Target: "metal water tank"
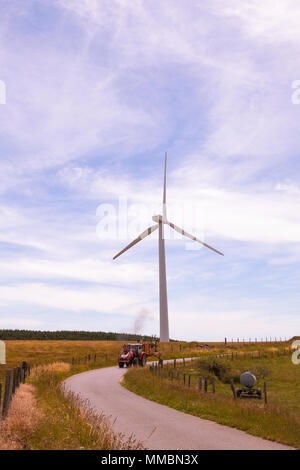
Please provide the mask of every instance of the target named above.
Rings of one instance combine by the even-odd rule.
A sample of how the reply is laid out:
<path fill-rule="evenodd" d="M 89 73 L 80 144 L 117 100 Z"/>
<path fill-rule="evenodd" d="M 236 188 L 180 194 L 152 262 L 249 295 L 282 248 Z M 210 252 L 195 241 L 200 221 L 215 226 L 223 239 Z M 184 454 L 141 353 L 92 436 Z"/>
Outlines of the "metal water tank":
<path fill-rule="evenodd" d="M 255 376 L 249 371 L 245 371 L 247 372 L 242 373 L 240 377 L 240 381 L 243 386 L 249 388 L 251 388 L 255 386 L 257 382 L 257 380 Z"/>

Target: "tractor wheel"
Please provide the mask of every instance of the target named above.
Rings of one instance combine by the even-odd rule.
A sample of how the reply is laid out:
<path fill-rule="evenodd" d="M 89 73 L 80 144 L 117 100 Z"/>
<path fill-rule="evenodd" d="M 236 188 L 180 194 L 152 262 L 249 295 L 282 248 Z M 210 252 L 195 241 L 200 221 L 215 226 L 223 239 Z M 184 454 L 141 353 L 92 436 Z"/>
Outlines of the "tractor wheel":
<path fill-rule="evenodd" d="M 128 361 L 126 364 L 127 369 L 128 368 L 130 367 L 130 363 Z"/>
<path fill-rule="evenodd" d="M 134 358 L 133 363 L 134 366 L 138 366 L 139 362 L 138 358 Z"/>
<path fill-rule="evenodd" d="M 146 364 L 146 357 L 145 353 L 142 357 L 141 362 L 140 360 L 140 364 L 143 368 Z"/>
<path fill-rule="evenodd" d="M 122 368 L 124 367 L 124 363 L 123 362 L 119 362 L 119 367 Z"/>

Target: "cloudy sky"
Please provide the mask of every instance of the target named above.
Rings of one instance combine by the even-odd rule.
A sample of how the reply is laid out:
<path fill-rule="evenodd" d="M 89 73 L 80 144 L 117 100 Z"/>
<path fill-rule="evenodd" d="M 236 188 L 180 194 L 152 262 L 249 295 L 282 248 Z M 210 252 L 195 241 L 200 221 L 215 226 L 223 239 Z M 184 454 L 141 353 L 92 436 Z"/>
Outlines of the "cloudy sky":
<path fill-rule="evenodd" d="M 2 0 L 0 7 L 0 80 L 6 84 L 6 104 L 0 104 L 0 328 L 77 329 L 132 332 L 136 330 L 158 335 L 158 264 L 157 239 L 149 237 L 117 260 L 111 260 L 133 237 L 151 224 L 151 215 L 160 211 L 164 151 L 168 150 L 168 189 L 169 217 L 225 253 L 224 258 L 206 249 L 195 250 L 183 240 L 173 239 L 166 241 L 170 328 L 171 337 L 178 339 L 218 340 L 226 337 L 287 337 L 300 332 L 300 105 L 293 104 L 293 82 L 300 79 L 300 5 L 298 0 L 230 0 L 190 1 L 168 0 Z M 118 227 L 121 219 L 127 221 L 128 227 L 108 237 L 101 229 L 104 215 L 112 206 L 111 227 Z"/>

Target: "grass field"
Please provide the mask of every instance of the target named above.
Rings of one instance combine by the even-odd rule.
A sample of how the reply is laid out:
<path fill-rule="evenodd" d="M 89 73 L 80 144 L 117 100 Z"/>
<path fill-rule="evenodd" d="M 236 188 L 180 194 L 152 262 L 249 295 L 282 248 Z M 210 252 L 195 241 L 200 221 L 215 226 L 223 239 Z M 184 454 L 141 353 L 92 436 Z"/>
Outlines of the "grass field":
<path fill-rule="evenodd" d="M 32 366 L 39 364 L 46 364 L 61 361 L 71 362 L 73 357 L 82 359 L 90 353 L 93 358 L 96 353 L 97 357 L 96 366 L 111 365 L 116 364 L 118 355 L 124 342 L 118 341 L 83 341 L 55 340 L 17 340 L 15 341 L 5 341 L 6 347 L 6 359 L 7 363 L 4 365 L 0 365 L 0 382 L 3 381 L 5 369 L 12 368 L 20 365 L 22 361 L 26 361 Z M 158 346 L 163 358 L 175 357 L 179 357 L 202 354 L 197 347 L 197 343 L 181 343 L 165 343 Z M 95 366 L 91 362 L 88 366 L 79 368 L 81 371 Z M 218 351 L 223 349 L 218 344 Z"/>
<path fill-rule="evenodd" d="M 263 357 L 262 350 L 260 360 L 248 352 L 245 358 L 240 349 L 240 357 L 231 359 L 209 357 L 205 355 L 190 364 L 186 362 L 185 367 L 177 364 L 176 372 L 171 364 L 164 374 L 167 378 L 151 373 L 148 368 L 143 370 L 133 369 L 124 377 L 123 385 L 132 391 L 147 398 L 197 416 L 246 431 L 252 434 L 293 446 L 300 449 L 300 366 L 294 365 L 291 361 L 291 354 L 287 352 L 283 356 L 283 346 L 269 345 L 267 351 L 268 357 Z M 265 406 L 262 400 L 234 400 L 229 381 L 233 378 L 237 384 L 240 373 L 246 370 L 251 370 L 258 378 L 258 387 L 262 387 L 265 380 L 267 382 L 268 404 Z M 208 383 L 213 377 L 216 385 L 216 394 L 212 393 L 210 384 L 208 388 L 208 393 L 201 392 L 197 389 L 199 376 L 208 378 Z M 183 385 L 183 373 L 186 373 L 186 386 Z M 189 374 L 191 378 L 191 387 L 187 386 Z M 169 371 L 173 373 L 173 381 L 169 377 Z M 177 382 L 178 371 L 181 377 Z M 279 350 L 281 355 L 277 356 Z"/>

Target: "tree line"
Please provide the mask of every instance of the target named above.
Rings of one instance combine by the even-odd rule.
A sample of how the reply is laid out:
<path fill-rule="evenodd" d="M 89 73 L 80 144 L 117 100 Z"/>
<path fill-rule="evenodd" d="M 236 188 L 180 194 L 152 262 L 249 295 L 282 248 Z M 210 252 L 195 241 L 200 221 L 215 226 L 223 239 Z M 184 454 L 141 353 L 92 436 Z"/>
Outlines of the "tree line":
<path fill-rule="evenodd" d="M 0 329 L 0 340 L 82 340 L 95 340 L 128 341 L 134 341 L 141 340 L 150 341 L 155 340 L 155 337 L 149 336 L 143 336 L 135 334 L 125 333 L 106 332 L 76 331 L 69 331 L 65 330 L 59 331 L 46 331 L 10 329 Z"/>

